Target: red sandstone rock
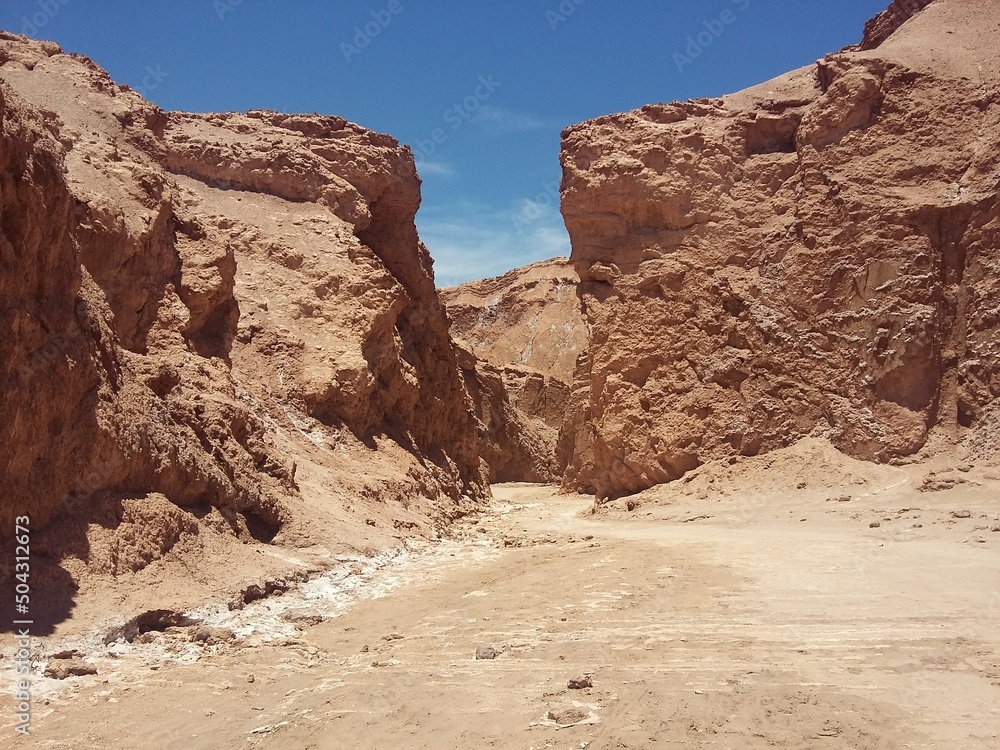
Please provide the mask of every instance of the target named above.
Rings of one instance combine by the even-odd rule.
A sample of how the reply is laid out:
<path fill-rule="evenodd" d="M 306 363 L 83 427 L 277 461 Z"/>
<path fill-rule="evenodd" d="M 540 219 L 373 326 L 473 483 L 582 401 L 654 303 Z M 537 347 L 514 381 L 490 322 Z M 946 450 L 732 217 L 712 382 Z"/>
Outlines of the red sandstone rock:
<path fill-rule="evenodd" d="M 576 401 L 560 439 L 567 486 L 614 498 L 674 479 L 707 460 L 772 450 L 812 433 L 826 434 L 846 453 L 874 461 L 917 453 L 935 434 L 949 440 L 980 428 L 1000 392 L 1000 268 L 997 187 L 1000 176 L 1000 69 L 995 52 L 1000 3 L 939 0 L 917 13 L 925 2 L 898 2 L 869 26 L 865 44 L 727 98 L 649 106 L 570 127 L 563 133 L 562 209 L 569 229 L 591 344 L 574 388 Z"/>
<path fill-rule="evenodd" d="M 934 0 L 893 0 L 888 9 L 869 21 L 865 26 L 863 39 L 858 48 L 864 50 L 874 49 L 881 44 L 912 16 L 930 4 Z"/>
<path fill-rule="evenodd" d="M 83 57 L 64 54 L 57 46 L 0 34 L 0 340 L 0 524 L 7 528 L 15 515 L 30 514 L 36 532 L 49 525 L 53 560 L 79 555 L 73 576 L 94 572 L 116 576 L 142 570 L 175 549 L 191 556 L 224 538 L 296 545 L 381 539 L 363 520 L 388 528 L 380 544 L 398 527 L 428 529 L 462 511 L 463 502 L 488 495 L 477 424 L 433 280 L 431 260 L 414 227 L 420 185 L 410 151 L 392 139 L 333 117 L 280 115 L 271 112 L 207 115 L 162 112 Z"/>

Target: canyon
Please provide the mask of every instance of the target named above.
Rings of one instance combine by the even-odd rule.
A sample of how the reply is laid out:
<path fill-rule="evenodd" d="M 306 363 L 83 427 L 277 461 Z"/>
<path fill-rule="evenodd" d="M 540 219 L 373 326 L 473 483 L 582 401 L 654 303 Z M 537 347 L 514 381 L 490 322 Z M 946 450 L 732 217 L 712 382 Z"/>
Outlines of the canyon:
<path fill-rule="evenodd" d="M 1000 2 L 897 0 L 866 25 L 860 43 L 731 96 L 650 105 L 576 124 L 562 131 L 560 202 L 573 253 L 451 288 L 436 288 L 432 252 L 417 234 L 422 182 L 410 147 L 333 115 L 164 112 L 82 55 L 0 31 L 0 528 L 30 517 L 38 732 L 49 747 L 559 747 L 962 747 L 993 748 L 1000 728 L 1000 266 Z"/>
<path fill-rule="evenodd" d="M 573 394 L 571 390 L 577 361 L 588 345 L 586 327 L 576 294 L 579 278 L 566 259 L 553 259 L 515 270 L 503 276 L 441 290 L 456 341 L 473 356 L 479 367 L 478 379 L 493 383 L 488 392 L 502 397 L 489 400 L 498 416 L 487 420 L 485 410 L 481 410 L 480 421 L 498 426 L 510 426 L 514 429 L 500 430 L 494 440 L 491 481 L 557 482 L 563 473 L 557 449 L 560 431 Z M 470 373 L 466 382 L 474 382 Z"/>

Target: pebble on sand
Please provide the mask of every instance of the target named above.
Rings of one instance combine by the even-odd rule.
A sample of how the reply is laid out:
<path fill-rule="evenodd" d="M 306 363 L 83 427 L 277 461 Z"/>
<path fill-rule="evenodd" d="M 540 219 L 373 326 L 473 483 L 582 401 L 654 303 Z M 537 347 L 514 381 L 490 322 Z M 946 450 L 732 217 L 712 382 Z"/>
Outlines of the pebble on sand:
<path fill-rule="evenodd" d="M 478 660 L 491 660 L 496 658 L 500 654 L 493 646 L 486 644 L 481 644 L 476 648 L 475 659 Z"/>

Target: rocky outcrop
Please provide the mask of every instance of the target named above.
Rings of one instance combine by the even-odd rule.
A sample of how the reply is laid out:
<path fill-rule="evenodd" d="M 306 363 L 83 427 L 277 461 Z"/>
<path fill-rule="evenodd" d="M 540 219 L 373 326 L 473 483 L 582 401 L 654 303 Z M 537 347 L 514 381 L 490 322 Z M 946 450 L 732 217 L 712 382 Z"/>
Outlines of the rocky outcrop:
<path fill-rule="evenodd" d="M 564 130 L 562 199 L 590 337 L 589 353 L 574 387 L 575 403 L 562 438 L 567 486 L 614 498 L 672 480 L 706 461 L 770 451 L 814 432 L 826 435 L 850 455 L 880 462 L 915 453 L 937 439 L 950 441 L 976 429 L 1000 393 L 1000 331 L 997 185 L 1000 177 L 1000 75 L 989 30 L 1000 22 L 1000 4 L 939 0 L 912 17 L 875 49 L 847 51 L 728 98 L 659 105 L 595 120 Z M 884 30 L 925 3 L 896 3 L 877 25 Z"/>
<path fill-rule="evenodd" d="M 286 226 L 252 227 L 269 240 L 261 244 L 256 236 L 246 243 L 246 296 L 256 309 L 237 337 L 249 346 L 239 352 L 250 367 L 297 373 L 288 394 L 302 403 L 307 414 L 330 428 L 348 430 L 363 441 L 383 435 L 425 457 L 435 456 L 427 465 L 442 491 L 453 496 L 482 493 L 481 471 L 472 420 L 444 310 L 435 290 L 430 255 L 418 238 L 413 218 L 420 203 L 419 183 L 410 152 L 391 139 L 335 118 L 286 116 L 262 111 L 241 115 L 170 115 L 165 129 L 166 165 L 181 185 L 202 196 L 214 216 L 231 217 L 240 207 L 219 205 L 235 191 L 258 193 L 288 201 Z M 291 342 L 298 350 L 289 360 L 267 335 L 258 340 L 257 327 L 272 328 L 280 321 L 296 326 Z M 245 232 L 234 232 L 223 217 L 222 235 L 231 243 Z M 318 202 L 321 211 L 301 210 L 302 202 Z M 274 295 L 284 287 L 291 293 Z"/>
<path fill-rule="evenodd" d="M 520 268 L 497 277 L 440 290 L 452 322 L 452 332 L 469 350 L 463 368 L 481 425 L 485 448 L 483 457 L 491 468 L 491 481 L 553 481 L 562 475 L 562 465 L 556 455 L 557 439 L 569 406 L 570 386 L 578 357 L 586 348 L 586 329 L 576 295 L 577 275 L 567 260 L 559 258 Z"/>
<path fill-rule="evenodd" d="M 488 492 L 477 426 L 433 278 L 430 258 L 413 225 L 421 194 L 411 152 L 392 139 L 332 117 L 266 113 L 200 115 L 162 112 L 84 58 L 63 53 L 57 46 L 4 34 L 0 38 L 0 251 L 4 265 L 0 278 L 0 523 L 7 529 L 15 515 L 30 514 L 33 528 L 58 528 L 64 542 L 43 544 L 55 558 L 78 553 L 87 560 L 86 518 L 131 538 L 147 519 L 170 528 L 141 532 L 152 539 L 100 570 L 140 569 L 201 530 L 229 531 L 233 540 L 287 544 L 384 543 L 405 528 L 428 531 Z"/>
<path fill-rule="evenodd" d="M 863 39 L 858 48 L 862 50 L 868 50 L 875 49 L 885 41 L 908 20 L 914 15 L 930 4 L 934 0 L 893 0 L 890 6 L 867 23 L 864 30 Z"/>

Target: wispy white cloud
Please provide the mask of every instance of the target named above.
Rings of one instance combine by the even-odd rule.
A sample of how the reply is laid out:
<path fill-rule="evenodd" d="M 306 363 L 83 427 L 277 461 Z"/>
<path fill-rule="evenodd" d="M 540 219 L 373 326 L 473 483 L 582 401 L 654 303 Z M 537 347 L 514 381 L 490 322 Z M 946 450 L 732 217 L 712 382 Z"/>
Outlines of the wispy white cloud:
<path fill-rule="evenodd" d="M 416 163 L 416 168 L 419 175 L 431 175 L 443 177 L 454 177 L 456 174 L 456 170 L 451 164 L 443 162 L 423 161 L 418 160 Z"/>
<path fill-rule="evenodd" d="M 452 286 L 466 281 L 497 276 L 515 268 L 545 259 L 570 255 L 570 242 L 557 206 L 544 204 L 537 212 L 524 213 L 524 200 L 513 203 L 500 212 L 477 204 L 464 203 L 441 207 L 421 209 L 416 219 L 421 238 L 428 247 L 435 262 L 435 274 L 438 287 Z"/>
<path fill-rule="evenodd" d="M 510 132 L 517 132 L 540 129 L 547 126 L 544 122 L 531 114 L 515 112 L 511 110 L 490 105 L 482 105 L 472 116 L 471 121 L 480 126 L 497 131 Z"/>

